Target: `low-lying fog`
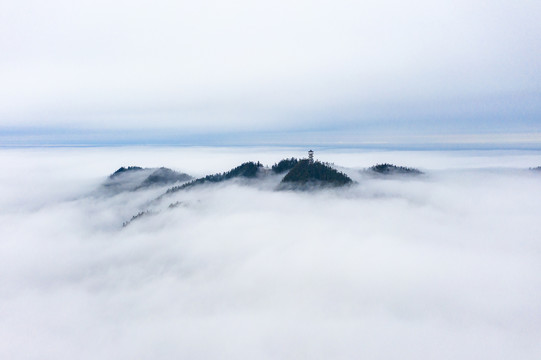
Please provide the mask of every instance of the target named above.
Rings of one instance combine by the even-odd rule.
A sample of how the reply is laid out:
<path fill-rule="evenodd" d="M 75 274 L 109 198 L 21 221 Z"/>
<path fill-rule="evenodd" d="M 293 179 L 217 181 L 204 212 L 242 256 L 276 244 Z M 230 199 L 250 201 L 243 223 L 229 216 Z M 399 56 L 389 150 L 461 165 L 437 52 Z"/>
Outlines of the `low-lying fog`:
<path fill-rule="evenodd" d="M 257 184 L 227 183 L 181 191 L 152 203 L 168 186 L 111 194 L 104 193 L 99 186 L 120 166 L 166 167 L 198 177 L 231 169 L 245 161 L 259 161 L 269 166 L 286 157 L 305 157 L 304 149 L 151 148 L 90 149 L 4 149 L 0 154 L 0 359 L 480 359 L 541 359 L 541 173 L 528 168 L 541 166 L 541 152 L 372 152 L 336 150 L 316 151 L 315 158 L 332 163 L 358 182 L 349 188 L 314 192 L 273 191 L 274 178 Z M 384 162 L 421 169 L 424 176 L 383 178 L 368 176 L 362 169 Z M 152 212 L 123 228 L 122 223 L 146 209 Z"/>

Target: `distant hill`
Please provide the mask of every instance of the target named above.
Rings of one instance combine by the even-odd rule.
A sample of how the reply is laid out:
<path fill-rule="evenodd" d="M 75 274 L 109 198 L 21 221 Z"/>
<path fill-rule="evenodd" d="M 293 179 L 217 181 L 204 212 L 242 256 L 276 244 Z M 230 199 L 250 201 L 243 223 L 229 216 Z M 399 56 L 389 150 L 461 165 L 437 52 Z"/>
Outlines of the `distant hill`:
<path fill-rule="evenodd" d="M 173 184 L 177 182 L 183 182 L 193 179 L 190 175 L 174 171 L 165 167 L 157 168 L 144 168 L 136 166 L 130 166 L 128 167 L 122 167 L 117 170 L 107 178 L 102 187 L 107 190 L 114 192 L 133 191 L 154 186 Z"/>
<path fill-rule="evenodd" d="M 311 163 L 306 159 L 298 161 L 298 162 L 287 174 L 282 180 L 279 186 L 279 189 L 296 189 L 307 190 L 313 187 L 337 187 L 346 185 L 352 183 L 352 180 L 346 175 L 336 170 L 329 166 L 318 161 Z"/>
<path fill-rule="evenodd" d="M 249 179 L 256 178 L 260 169 L 264 166 L 259 162 L 246 162 L 237 167 L 234 168 L 229 171 L 223 173 L 219 173 L 205 176 L 205 177 L 196 179 L 182 185 L 173 187 L 167 190 L 167 193 L 172 193 L 181 190 L 193 187 L 199 185 L 207 183 L 217 183 L 236 178 L 244 178 Z"/>
<path fill-rule="evenodd" d="M 108 177 L 111 179 L 113 179 L 129 172 L 136 172 L 141 170 L 145 170 L 141 167 L 135 166 L 128 166 L 127 168 L 123 167 L 122 167 L 117 170 L 112 174 Z"/>
<path fill-rule="evenodd" d="M 537 167 L 531 168 L 529 169 L 535 171 L 540 171 L 541 173 L 541 166 Z"/>
<path fill-rule="evenodd" d="M 419 175 L 424 174 L 417 169 L 413 168 L 398 166 L 390 164 L 384 163 L 385 164 L 380 164 L 370 167 L 368 170 L 374 173 L 385 175 L 396 175 L 400 174 L 415 175 Z"/>
<path fill-rule="evenodd" d="M 183 182 L 194 179 L 189 175 L 184 173 L 180 173 L 164 167 L 161 167 L 150 174 L 141 184 L 138 188 L 143 188 L 152 186 L 157 185 L 164 185 L 171 184 L 177 182 Z"/>
<path fill-rule="evenodd" d="M 290 170 L 291 169 L 297 165 L 299 161 L 298 159 L 291 157 L 293 158 L 288 159 L 284 159 L 282 160 L 278 163 L 273 165 L 271 169 L 274 173 L 279 174 L 283 173 Z"/>

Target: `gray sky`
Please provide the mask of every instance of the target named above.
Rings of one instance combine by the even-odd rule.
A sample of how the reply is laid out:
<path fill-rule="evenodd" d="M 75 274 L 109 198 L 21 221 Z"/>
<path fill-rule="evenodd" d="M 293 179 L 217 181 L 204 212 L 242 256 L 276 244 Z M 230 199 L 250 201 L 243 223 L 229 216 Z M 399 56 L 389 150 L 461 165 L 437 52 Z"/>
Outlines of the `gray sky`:
<path fill-rule="evenodd" d="M 332 132 L 339 142 L 348 140 L 339 134 L 364 134 L 353 141 L 385 139 L 394 136 L 496 133 L 540 133 L 541 97 L 541 3 L 537 1 L 343 1 L 174 1 L 104 1 L 80 2 L 54 0 L 46 2 L 21 0 L 0 2 L 0 128 L 4 131 L 3 141 L 20 131 L 24 134 L 60 133 L 67 131 L 120 131 L 127 129 L 152 137 L 163 131 L 182 135 L 245 133 L 291 133 Z"/>

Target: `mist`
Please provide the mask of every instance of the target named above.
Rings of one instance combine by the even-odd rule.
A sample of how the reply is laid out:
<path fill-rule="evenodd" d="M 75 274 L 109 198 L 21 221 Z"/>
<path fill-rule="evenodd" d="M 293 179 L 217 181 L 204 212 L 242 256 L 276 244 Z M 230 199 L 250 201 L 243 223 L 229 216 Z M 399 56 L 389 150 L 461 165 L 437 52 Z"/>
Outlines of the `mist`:
<path fill-rule="evenodd" d="M 286 157 L 305 157 L 304 148 L 140 148 L 1 149 L 0 159 L 0 357 L 7 359 L 224 359 L 360 359 L 538 359 L 541 355 L 541 248 L 539 228 L 541 173 L 528 169 L 541 165 L 541 155 L 534 151 L 493 151 L 405 152 L 316 149 L 316 159 L 332 163 L 357 183 L 346 188 L 310 192 L 274 191 L 278 176 L 259 183 L 229 182 L 182 191 L 154 200 L 167 191 L 167 186 L 111 194 L 101 190 L 108 176 L 121 166 L 166 167 L 197 177 L 228 170 L 246 161 L 259 161 L 269 166 Z M 421 169 L 423 176 L 379 178 L 367 175 L 366 167 L 385 162 Z M 125 227 L 121 225 L 142 210 L 150 212 Z"/>

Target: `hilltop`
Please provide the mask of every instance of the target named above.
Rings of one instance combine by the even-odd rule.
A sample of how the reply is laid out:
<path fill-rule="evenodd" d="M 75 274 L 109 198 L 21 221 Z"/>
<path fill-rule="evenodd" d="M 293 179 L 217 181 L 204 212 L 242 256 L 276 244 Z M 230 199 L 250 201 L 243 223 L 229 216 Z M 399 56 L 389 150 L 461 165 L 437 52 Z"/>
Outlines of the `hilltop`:
<path fill-rule="evenodd" d="M 337 187 L 347 185 L 352 183 L 352 180 L 346 175 L 325 164 L 318 161 L 313 162 L 307 159 L 302 159 L 285 175 L 280 184 L 279 189 L 297 189 L 306 190 L 315 187 Z"/>
<path fill-rule="evenodd" d="M 190 175 L 184 173 L 180 173 L 164 167 L 161 167 L 152 172 L 141 184 L 138 188 L 143 188 L 152 186 L 172 184 L 172 183 L 181 182 L 187 181 L 193 179 Z"/>
<path fill-rule="evenodd" d="M 271 169 L 275 174 L 281 174 L 285 172 L 290 170 L 298 164 L 299 160 L 293 157 L 289 159 L 284 159 L 279 162 L 274 164 Z"/>
<path fill-rule="evenodd" d="M 380 164 L 370 167 L 368 170 L 374 173 L 382 175 L 399 175 L 397 174 L 405 175 L 403 174 L 412 175 L 419 175 L 424 174 L 420 170 L 413 168 L 398 166 L 386 163 Z"/>
<path fill-rule="evenodd" d="M 128 166 L 127 168 L 125 167 L 121 167 L 108 177 L 110 178 L 108 179 L 113 179 L 121 176 L 128 173 L 134 173 L 145 169 L 141 168 L 143 167 L 135 166 Z"/>
<path fill-rule="evenodd" d="M 155 186 L 168 185 L 193 179 L 190 175 L 172 170 L 164 167 L 156 168 L 144 168 L 137 166 L 129 166 L 127 167 L 121 167 L 108 177 L 102 186 L 109 191 L 117 192 L 130 191 L 134 191 Z"/>
<path fill-rule="evenodd" d="M 207 183 L 217 183 L 236 178 L 252 179 L 257 177 L 263 165 L 258 161 L 257 163 L 253 162 L 247 162 L 240 165 L 234 168 L 229 171 L 222 173 L 218 173 L 193 180 L 189 182 L 182 185 L 173 187 L 168 189 L 166 193 L 173 193 L 178 191 Z"/>

